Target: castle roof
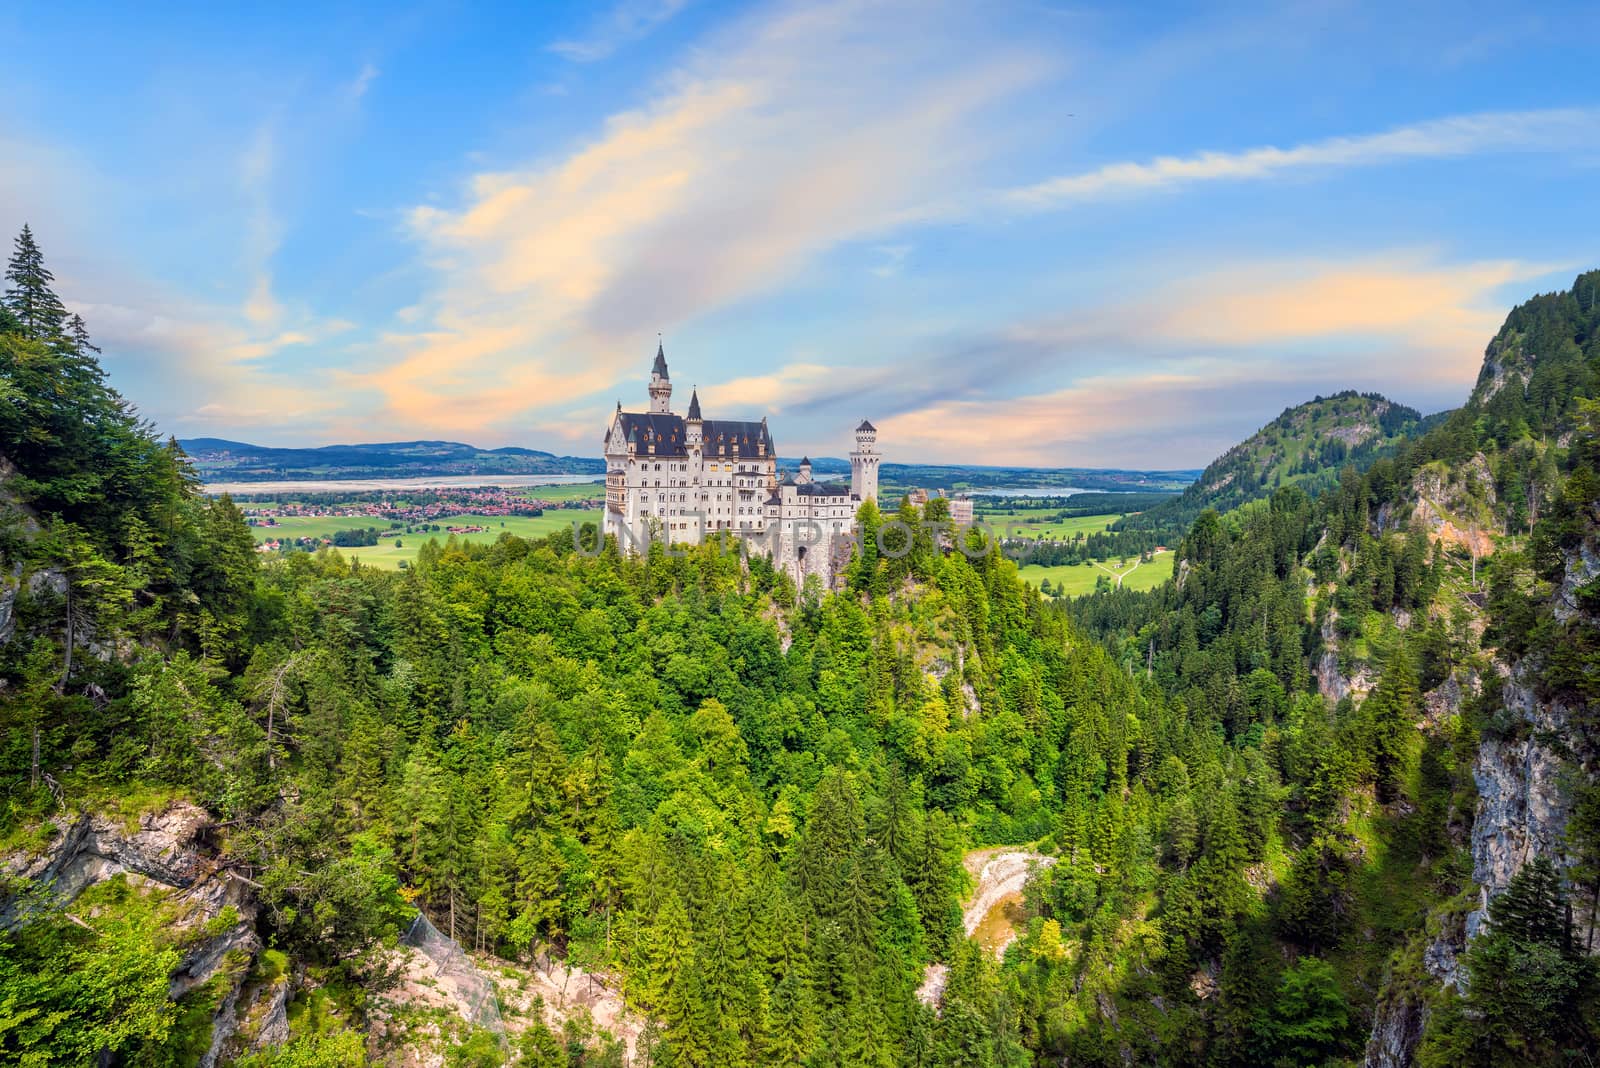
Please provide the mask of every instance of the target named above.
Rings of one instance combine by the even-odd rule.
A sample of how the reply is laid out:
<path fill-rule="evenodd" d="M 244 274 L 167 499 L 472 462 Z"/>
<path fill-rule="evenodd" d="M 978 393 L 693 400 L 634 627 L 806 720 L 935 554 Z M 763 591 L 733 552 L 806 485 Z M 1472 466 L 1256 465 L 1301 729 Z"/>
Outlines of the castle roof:
<path fill-rule="evenodd" d="M 664 355 L 664 349 L 662 343 L 658 341 L 658 351 L 656 355 L 652 370 L 652 376 L 658 376 L 663 380 L 668 380 L 669 378 L 667 366 Z"/>
<path fill-rule="evenodd" d="M 668 413 L 645 413 L 623 412 L 615 417 L 620 421 L 624 437 L 641 450 L 655 445 L 655 456 L 685 456 L 685 434 L 682 417 Z"/>
<path fill-rule="evenodd" d="M 849 485 L 842 483 L 820 483 L 816 482 L 796 483 L 792 477 L 787 477 L 778 484 L 779 490 L 765 503 L 772 504 L 781 504 L 782 489 L 787 488 L 792 489 L 797 496 L 805 498 L 825 497 L 830 498 L 848 498 L 850 494 Z"/>
<path fill-rule="evenodd" d="M 720 447 L 726 445 L 728 454 L 755 455 L 759 444 L 764 444 L 767 456 L 775 455 L 775 449 L 765 421 L 715 420 L 705 420 L 703 426 L 704 451 L 707 456 L 721 455 Z"/>
<path fill-rule="evenodd" d="M 775 455 L 775 447 L 765 422 L 730 420 L 703 420 L 702 427 L 703 453 L 709 457 Z M 624 438 L 644 449 L 654 444 L 656 456 L 687 456 L 685 418 L 673 413 L 619 412 L 616 417 L 620 422 Z"/>
<path fill-rule="evenodd" d="M 869 421 L 864 419 L 858 426 L 856 429 L 856 433 L 869 432 L 874 432 L 875 434 L 876 428 Z"/>
<path fill-rule="evenodd" d="M 692 391 L 690 404 L 688 409 L 687 418 L 691 420 L 699 420 L 702 418 L 700 406 L 696 389 Z"/>

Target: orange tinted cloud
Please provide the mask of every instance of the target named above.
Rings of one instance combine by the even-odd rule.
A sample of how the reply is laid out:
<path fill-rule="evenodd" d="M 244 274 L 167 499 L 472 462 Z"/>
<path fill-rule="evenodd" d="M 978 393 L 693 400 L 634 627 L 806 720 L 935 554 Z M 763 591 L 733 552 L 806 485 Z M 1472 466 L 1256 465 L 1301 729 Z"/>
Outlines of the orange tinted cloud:
<path fill-rule="evenodd" d="M 656 333 L 777 285 L 836 244 L 900 224 L 926 202 L 956 188 L 979 156 L 972 122 L 984 108 L 1040 77 L 1041 65 L 1019 54 L 981 54 L 945 33 L 917 32 L 939 21 L 922 4 L 840 1 L 766 11 L 717 36 L 668 79 L 654 101 L 611 118 L 597 137 L 564 156 L 472 177 L 458 207 L 416 207 L 407 219 L 436 273 L 435 287 L 343 383 L 381 399 L 380 419 L 441 433 L 504 427 L 540 411 L 550 413 L 614 382 L 639 362 Z M 721 388 L 724 402 L 756 404 L 775 395 L 770 383 L 754 378 Z"/>

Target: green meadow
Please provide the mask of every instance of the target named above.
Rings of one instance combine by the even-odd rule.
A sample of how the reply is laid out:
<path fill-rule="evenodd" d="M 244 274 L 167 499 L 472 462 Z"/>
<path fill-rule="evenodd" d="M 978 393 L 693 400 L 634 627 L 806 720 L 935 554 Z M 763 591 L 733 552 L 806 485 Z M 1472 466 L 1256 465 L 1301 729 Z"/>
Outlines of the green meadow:
<path fill-rule="evenodd" d="M 507 533 L 524 538 L 540 538 L 559 530 L 570 529 L 573 522 L 599 522 L 601 510 L 553 509 L 540 516 L 490 516 L 460 514 L 429 521 L 439 527 L 479 525 L 489 528 L 485 532 L 456 535 L 462 541 L 490 543 Z M 382 531 L 389 528 L 391 521 L 368 516 L 347 517 L 280 517 L 276 527 L 256 527 L 251 529 L 258 541 L 304 537 L 331 537 L 335 531 L 375 527 Z M 338 551 L 347 558 L 360 560 L 365 565 L 397 569 L 401 562 L 415 559 L 420 547 L 433 537 L 445 542 L 450 536 L 445 529 L 435 532 L 418 532 L 398 535 L 399 546 L 390 538 L 375 547 L 339 547 Z"/>
<path fill-rule="evenodd" d="M 1003 537 L 1040 538 L 1062 540 L 1070 540 L 1080 534 L 1087 535 L 1104 531 L 1121 518 L 1121 514 L 1075 517 L 1062 520 L 1051 520 L 1052 510 L 1035 509 L 987 513 L 979 512 L 974 519 L 992 527 Z"/>
<path fill-rule="evenodd" d="M 1152 561 L 1142 564 L 1136 559 L 1131 559 L 1125 567 L 1113 559 L 1102 564 L 1090 563 L 1052 566 L 1028 565 L 1019 569 L 1020 578 L 1037 588 L 1043 580 L 1048 580 L 1055 595 L 1077 596 L 1094 592 L 1098 579 L 1103 576 L 1115 586 L 1120 579 L 1122 588 L 1138 591 L 1150 590 L 1172 576 L 1175 556 L 1170 551 L 1155 555 Z"/>

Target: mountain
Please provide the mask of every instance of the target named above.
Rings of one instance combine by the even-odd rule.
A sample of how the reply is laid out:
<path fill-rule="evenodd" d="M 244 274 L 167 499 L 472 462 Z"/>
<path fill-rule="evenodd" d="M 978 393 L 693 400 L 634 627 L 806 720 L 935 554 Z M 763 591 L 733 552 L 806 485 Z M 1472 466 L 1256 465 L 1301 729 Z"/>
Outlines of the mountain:
<path fill-rule="evenodd" d="M 457 442 L 428 440 L 390 443 L 335 445 L 311 448 L 274 448 L 217 438 L 195 438 L 178 442 L 194 461 L 195 468 L 204 481 L 257 481 L 295 479 L 337 479 L 474 475 L 604 474 L 604 463 L 599 458 L 564 456 L 515 446 L 487 450 Z"/>
<path fill-rule="evenodd" d="M 1487 348 L 1476 386 L 1462 408 L 1419 424 L 1390 444 L 1368 430 L 1382 451 L 1314 499 L 1288 478 L 1255 507 L 1200 514 L 1178 547 L 1177 581 L 1148 594 L 1116 593 L 1068 602 L 1079 624 L 1164 690 L 1219 709 L 1222 737 L 1245 750 L 1275 751 L 1269 790 L 1286 815 L 1272 822 L 1302 844 L 1272 889 L 1271 926 L 1240 938 L 1231 952 L 1315 956 L 1335 984 L 1378 991 L 1359 1016 L 1367 1065 L 1549 1063 L 1594 1057 L 1600 1045 L 1595 1015 L 1600 986 L 1600 634 L 1600 272 L 1588 272 L 1567 291 L 1540 295 L 1514 308 Z M 1236 474 L 1267 471 L 1273 437 L 1258 435 L 1224 456 Z M 1191 505 L 1219 501 L 1231 471 L 1220 461 L 1195 489 Z M 1312 417 L 1282 429 L 1315 427 Z"/>
<path fill-rule="evenodd" d="M 1208 507 L 1222 512 L 1250 500 L 1266 496 L 1280 485 L 1297 485 L 1313 494 L 1334 484 L 1341 468 L 1350 464 L 1362 469 L 1423 422 L 1421 413 L 1376 394 L 1346 391 L 1286 409 L 1274 420 L 1212 462 L 1173 505 L 1192 515 Z"/>

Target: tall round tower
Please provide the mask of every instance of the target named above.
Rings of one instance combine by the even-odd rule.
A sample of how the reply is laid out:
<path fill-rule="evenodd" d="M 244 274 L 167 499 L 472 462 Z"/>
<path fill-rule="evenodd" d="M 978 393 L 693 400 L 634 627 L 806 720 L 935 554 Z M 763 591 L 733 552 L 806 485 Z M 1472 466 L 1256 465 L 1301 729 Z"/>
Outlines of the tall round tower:
<path fill-rule="evenodd" d="M 860 500 L 876 499 L 878 492 L 878 466 L 881 458 L 875 451 L 876 429 L 868 420 L 863 420 L 855 430 L 856 449 L 850 454 L 851 472 L 851 495 Z"/>

